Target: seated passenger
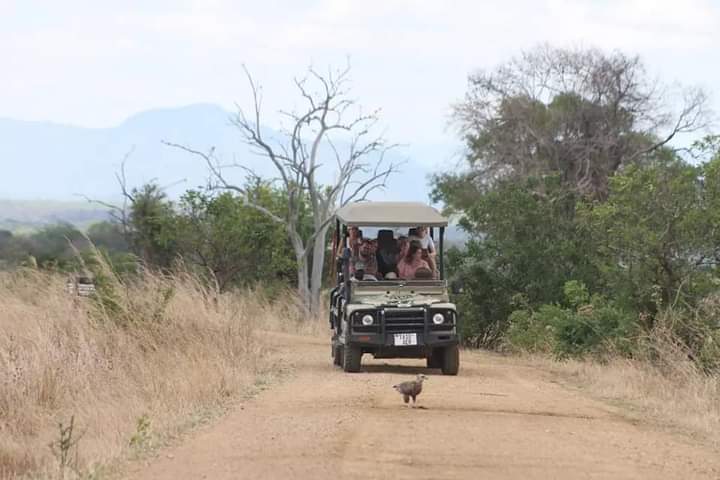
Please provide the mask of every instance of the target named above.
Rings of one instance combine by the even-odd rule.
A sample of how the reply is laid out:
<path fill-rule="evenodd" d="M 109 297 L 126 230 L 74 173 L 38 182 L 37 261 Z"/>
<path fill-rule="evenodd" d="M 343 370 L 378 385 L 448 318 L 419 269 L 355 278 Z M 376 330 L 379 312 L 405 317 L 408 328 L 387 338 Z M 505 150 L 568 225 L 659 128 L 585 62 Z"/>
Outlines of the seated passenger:
<path fill-rule="evenodd" d="M 377 280 L 378 266 L 376 255 L 377 249 L 377 244 L 376 240 L 364 239 L 361 244 L 358 252 L 357 263 L 363 265 L 364 275 L 367 276 L 371 276 L 370 280 Z"/>
<path fill-rule="evenodd" d="M 422 257 L 423 252 L 420 243 L 417 241 L 411 241 L 407 253 L 398 263 L 398 272 L 400 277 L 406 279 L 414 279 L 416 271 L 421 268 L 424 268 L 432 272 L 428 264 Z"/>
<path fill-rule="evenodd" d="M 363 241 L 362 234 L 362 230 L 355 226 L 353 226 L 348 229 L 348 235 L 341 243 L 338 247 L 337 256 L 338 258 L 342 258 L 346 248 L 350 248 L 350 255 L 349 270 L 350 274 L 354 274 L 354 264 L 357 262 L 359 254 L 359 248 Z"/>
<path fill-rule="evenodd" d="M 433 239 L 429 235 L 427 227 L 419 226 L 410 230 L 413 236 L 410 238 L 420 242 L 421 247 L 423 250 L 423 259 L 427 261 L 434 274 L 437 273 L 436 262 L 436 251 Z"/>
<path fill-rule="evenodd" d="M 398 259 L 398 245 L 394 238 L 394 234 L 392 230 L 381 230 L 378 232 L 377 243 L 377 255 L 378 269 L 382 277 L 391 271 L 396 271 Z"/>
<path fill-rule="evenodd" d="M 409 247 L 409 240 L 407 236 L 399 236 L 398 239 L 398 245 L 399 253 L 398 258 L 401 259 L 406 255 L 408 247 Z"/>
<path fill-rule="evenodd" d="M 345 247 L 350 248 L 351 252 L 351 257 L 356 258 L 358 253 L 359 247 L 361 244 L 363 239 L 362 232 L 357 226 L 353 226 L 348 229 L 347 243 L 340 248 L 344 249 Z M 340 256 L 342 256 L 342 251 L 340 251 Z"/>
<path fill-rule="evenodd" d="M 340 243 L 337 247 L 337 251 L 336 254 L 338 257 L 342 257 L 345 248 L 351 248 L 352 253 L 356 253 L 359 246 L 362 241 L 363 236 L 362 231 L 357 227 L 350 227 L 348 230 L 347 236 L 340 239 Z"/>

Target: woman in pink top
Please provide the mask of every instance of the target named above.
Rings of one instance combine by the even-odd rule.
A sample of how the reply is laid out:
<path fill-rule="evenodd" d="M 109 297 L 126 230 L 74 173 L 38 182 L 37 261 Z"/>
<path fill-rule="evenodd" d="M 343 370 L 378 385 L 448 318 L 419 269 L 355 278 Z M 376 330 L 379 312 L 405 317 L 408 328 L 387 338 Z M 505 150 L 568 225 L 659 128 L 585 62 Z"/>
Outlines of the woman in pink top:
<path fill-rule="evenodd" d="M 410 242 L 410 244 L 406 254 L 398 263 L 398 273 L 401 279 L 413 279 L 417 270 L 421 268 L 429 269 L 428 263 L 422 259 L 423 250 L 419 242 L 414 240 Z"/>

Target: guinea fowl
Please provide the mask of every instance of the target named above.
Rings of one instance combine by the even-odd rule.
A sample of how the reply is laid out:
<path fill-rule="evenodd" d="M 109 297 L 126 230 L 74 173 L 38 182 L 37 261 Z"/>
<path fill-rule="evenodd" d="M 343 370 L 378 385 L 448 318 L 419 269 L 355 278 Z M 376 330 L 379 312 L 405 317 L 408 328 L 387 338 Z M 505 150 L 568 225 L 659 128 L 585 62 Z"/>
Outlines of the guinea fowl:
<path fill-rule="evenodd" d="M 414 407 L 416 403 L 416 398 L 422 391 L 423 381 L 428 378 L 423 374 L 417 374 L 416 380 L 403 382 L 393 386 L 403 397 L 405 403 L 410 407 Z M 409 402 L 410 397 L 413 401 L 411 406 Z"/>

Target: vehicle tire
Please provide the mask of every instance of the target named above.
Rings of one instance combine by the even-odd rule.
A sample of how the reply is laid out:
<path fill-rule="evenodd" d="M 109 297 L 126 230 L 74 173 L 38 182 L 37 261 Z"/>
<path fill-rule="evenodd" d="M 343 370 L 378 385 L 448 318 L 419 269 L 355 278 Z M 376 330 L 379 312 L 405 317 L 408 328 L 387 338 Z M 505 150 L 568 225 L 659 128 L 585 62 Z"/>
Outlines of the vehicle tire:
<path fill-rule="evenodd" d="M 443 349 L 438 348 L 434 350 L 431 354 L 431 356 L 427 357 L 427 368 L 436 369 L 441 369 L 442 367 L 443 353 Z"/>
<path fill-rule="evenodd" d="M 360 348 L 356 346 L 349 345 L 345 345 L 342 349 L 342 364 L 344 372 L 360 372 L 362 352 Z"/>
<path fill-rule="evenodd" d="M 444 375 L 457 375 L 459 368 L 459 347 L 456 345 L 444 348 L 442 354 L 442 363 L 441 370 Z"/>
<path fill-rule="evenodd" d="M 342 366 L 342 346 L 338 344 L 339 345 L 333 345 L 333 365 L 338 366 L 338 367 Z"/>

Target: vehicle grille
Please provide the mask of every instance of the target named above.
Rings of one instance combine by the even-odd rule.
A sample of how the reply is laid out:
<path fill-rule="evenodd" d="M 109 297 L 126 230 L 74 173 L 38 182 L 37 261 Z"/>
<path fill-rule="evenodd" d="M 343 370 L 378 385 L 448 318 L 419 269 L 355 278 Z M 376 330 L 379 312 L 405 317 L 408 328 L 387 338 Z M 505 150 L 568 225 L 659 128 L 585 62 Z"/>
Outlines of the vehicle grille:
<path fill-rule="evenodd" d="M 385 330 L 387 333 L 412 332 L 420 333 L 424 332 L 425 320 L 425 311 L 422 309 L 385 309 L 384 314 Z"/>

